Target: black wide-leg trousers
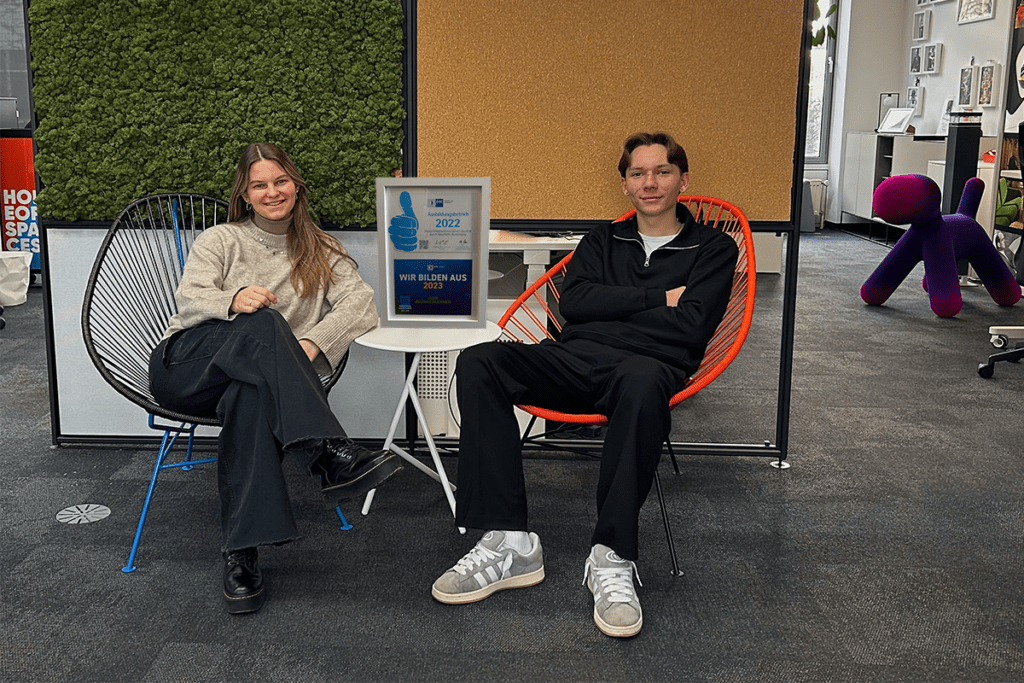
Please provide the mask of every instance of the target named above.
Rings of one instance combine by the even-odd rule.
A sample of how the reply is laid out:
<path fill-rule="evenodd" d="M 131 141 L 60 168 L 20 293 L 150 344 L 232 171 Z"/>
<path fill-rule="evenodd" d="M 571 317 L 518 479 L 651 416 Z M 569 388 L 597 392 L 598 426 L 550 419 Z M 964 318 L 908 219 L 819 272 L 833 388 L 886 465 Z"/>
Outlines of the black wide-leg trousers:
<path fill-rule="evenodd" d="M 457 365 L 457 394 L 461 416 L 456 519 L 457 525 L 481 529 L 527 530 L 527 507 L 519 427 L 513 408 L 518 403 L 573 413 L 602 413 L 609 419 L 602 451 L 597 493 L 597 520 L 591 544 L 603 543 L 628 560 L 638 558 L 638 515 L 652 485 L 663 442 L 672 426 L 668 399 L 686 383 L 684 372 L 654 359 L 587 340 L 563 342 L 545 341 L 539 344 L 500 343 L 494 342 L 471 347 L 460 354 Z"/>
<path fill-rule="evenodd" d="M 170 410 L 192 415 L 218 418 L 221 424 L 218 452 L 218 484 L 221 504 L 222 550 L 228 551 L 294 540 L 298 535 L 281 465 L 286 453 L 292 453 L 305 472 L 320 454 L 327 439 L 345 437 L 345 433 L 329 406 L 319 377 L 285 319 L 274 309 L 264 308 L 250 314 L 242 314 L 230 321 L 211 319 L 162 341 L 150 356 L 150 383 L 157 402 Z"/>

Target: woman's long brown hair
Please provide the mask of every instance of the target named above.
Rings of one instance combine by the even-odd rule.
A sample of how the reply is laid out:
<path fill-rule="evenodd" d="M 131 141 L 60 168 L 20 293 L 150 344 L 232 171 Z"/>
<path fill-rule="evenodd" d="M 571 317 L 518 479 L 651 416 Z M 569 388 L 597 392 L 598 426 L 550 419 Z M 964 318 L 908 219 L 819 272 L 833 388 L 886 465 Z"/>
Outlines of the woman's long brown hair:
<path fill-rule="evenodd" d="M 296 166 L 285 152 L 272 143 L 252 143 L 244 149 L 237 170 L 229 204 L 229 222 L 236 222 L 251 218 L 253 209 L 247 205 L 244 195 L 248 185 L 250 168 L 256 161 L 265 160 L 277 163 L 292 180 L 296 186 L 296 199 L 292 214 L 292 226 L 288 233 L 288 252 L 292 267 L 290 278 L 292 285 L 300 297 L 306 297 L 326 288 L 337 280 L 332 270 L 333 256 L 349 260 L 354 267 L 358 265 L 335 238 L 322 231 L 310 215 L 307 196 L 307 188 Z"/>

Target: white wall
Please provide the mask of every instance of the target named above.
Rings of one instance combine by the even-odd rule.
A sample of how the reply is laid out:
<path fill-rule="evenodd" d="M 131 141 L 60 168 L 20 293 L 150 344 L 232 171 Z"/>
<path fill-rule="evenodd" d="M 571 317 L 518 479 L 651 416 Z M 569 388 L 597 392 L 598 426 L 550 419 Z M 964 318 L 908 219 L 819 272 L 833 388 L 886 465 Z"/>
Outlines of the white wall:
<path fill-rule="evenodd" d="M 902 56 L 905 39 L 904 21 L 901 4 L 895 12 L 893 0 L 841 0 L 839 12 L 832 122 L 830 132 L 828 221 L 839 222 L 843 181 L 842 172 L 846 133 L 850 131 L 873 131 L 878 125 L 879 94 L 883 92 L 898 92 L 907 88 Z"/>
<path fill-rule="evenodd" d="M 1001 102 L 1010 19 L 1017 2 L 1009 0 L 995 0 L 995 18 L 961 25 L 956 20 L 958 0 L 932 3 L 919 8 L 916 0 L 841 0 L 840 5 L 832 122 L 830 131 L 828 220 L 839 223 L 842 209 L 842 171 L 846 132 L 871 132 L 877 127 L 879 94 L 883 92 L 900 92 L 901 105 L 906 101 L 906 89 L 915 83 L 909 72 L 909 57 L 911 38 L 914 12 L 924 9 L 932 12 L 929 41 L 944 43 L 940 74 L 920 76 L 925 92 L 922 115 L 911 121 L 918 134 L 934 134 L 937 130 L 945 99 L 956 96 L 960 67 L 969 63 L 972 56 L 979 65 L 991 59 L 1002 64 L 1000 84 L 995 97 Z M 993 136 L 998 132 L 999 107 L 983 108 L 983 134 Z"/>
<path fill-rule="evenodd" d="M 906 101 L 906 91 L 918 77 L 925 90 L 922 115 L 915 117 L 911 122 L 918 134 L 933 134 L 937 132 L 945 100 L 953 97 L 955 112 L 961 109 L 956 105 L 961 67 L 969 65 L 972 57 L 979 66 L 989 60 L 1001 64 L 999 87 L 994 94 L 997 102 L 1003 102 L 1004 95 L 1005 62 L 1008 45 L 1010 18 L 1017 3 L 1010 0 L 996 0 L 994 19 L 962 24 L 957 23 L 958 0 L 954 0 L 917 6 L 916 0 L 904 0 L 903 60 L 901 67 L 904 74 L 904 85 L 901 91 L 901 105 Z M 911 46 L 938 42 L 943 45 L 940 74 L 913 76 L 909 74 L 909 56 Z M 911 41 L 914 12 L 923 11 L 931 13 L 930 34 L 927 41 Z M 983 113 L 982 124 L 983 135 L 995 137 L 998 133 L 1000 107 L 980 107 L 974 109 Z"/>

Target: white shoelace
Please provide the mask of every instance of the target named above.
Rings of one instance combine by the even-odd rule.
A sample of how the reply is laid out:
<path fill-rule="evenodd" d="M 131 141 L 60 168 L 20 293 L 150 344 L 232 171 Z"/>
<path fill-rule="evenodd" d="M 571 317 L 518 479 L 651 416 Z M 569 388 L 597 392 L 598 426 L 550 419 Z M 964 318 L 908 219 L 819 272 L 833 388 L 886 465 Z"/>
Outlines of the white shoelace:
<path fill-rule="evenodd" d="M 451 568 L 463 576 L 469 571 L 473 571 L 475 565 L 482 566 L 484 563 L 501 557 L 500 553 L 491 550 L 478 543 L 471 551 L 458 561 L 456 565 Z"/>
<path fill-rule="evenodd" d="M 634 575 L 638 584 L 642 586 L 635 564 L 629 560 L 629 566 L 621 567 L 599 568 L 589 562 L 585 564 L 585 573 L 583 585 L 587 585 L 589 576 L 592 572 L 598 585 L 598 590 L 594 592 L 595 602 L 601 594 L 606 595 L 609 602 L 630 602 L 636 599 L 632 580 Z"/>

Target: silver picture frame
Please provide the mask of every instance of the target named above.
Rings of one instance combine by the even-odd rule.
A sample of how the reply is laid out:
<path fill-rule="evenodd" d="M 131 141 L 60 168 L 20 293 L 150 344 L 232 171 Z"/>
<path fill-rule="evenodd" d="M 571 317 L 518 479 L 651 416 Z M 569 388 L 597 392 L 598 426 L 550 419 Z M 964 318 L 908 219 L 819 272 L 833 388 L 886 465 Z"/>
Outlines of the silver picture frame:
<path fill-rule="evenodd" d="M 378 291 L 381 327 L 444 327 L 453 328 L 486 327 L 491 178 L 376 178 L 376 202 L 379 266 Z"/>
<path fill-rule="evenodd" d="M 971 23 L 991 19 L 994 17 L 994 10 L 995 0 L 958 0 L 957 15 L 957 23 L 962 24 Z"/>

